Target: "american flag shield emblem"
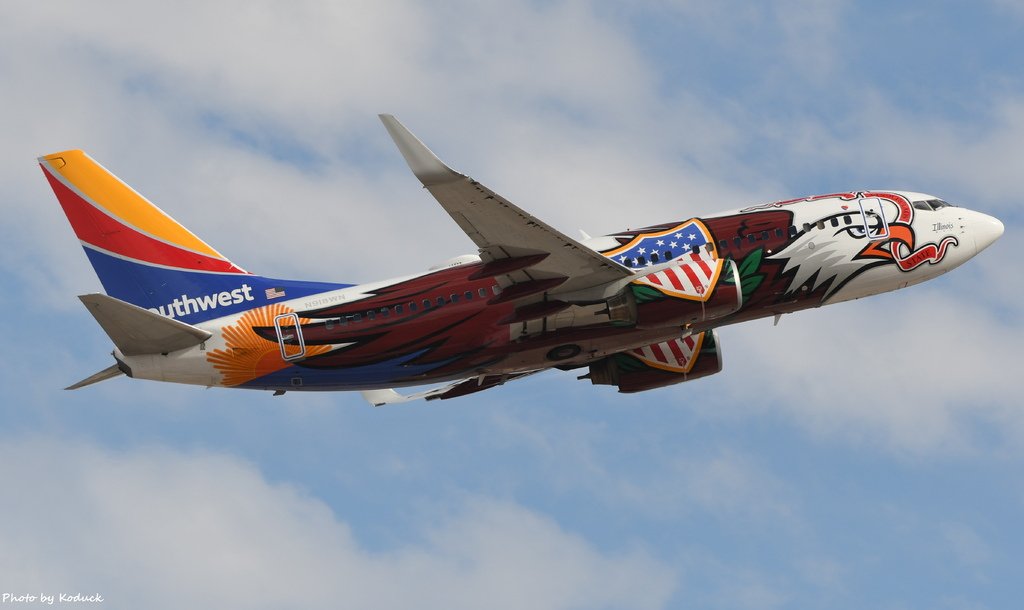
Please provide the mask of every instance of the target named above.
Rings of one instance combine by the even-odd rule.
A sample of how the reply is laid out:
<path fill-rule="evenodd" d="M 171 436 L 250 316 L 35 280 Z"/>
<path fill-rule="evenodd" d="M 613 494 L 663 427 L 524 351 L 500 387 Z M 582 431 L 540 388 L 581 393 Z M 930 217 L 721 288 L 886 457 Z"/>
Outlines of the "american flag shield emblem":
<path fill-rule="evenodd" d="M 627 352 L 652 367 L 676 373 L 689 373 L 695 364 L 704 339 L 704 332 L 694 336 L 690 335 L 664 342 L 652 344 L 631 350 Z"/>
<path fill-rule="evenodd" d="M 644 276 L 632 282 L 636 284 L 649 286 L 670 297 L 701 301 L 708 301 L 721 274 L 725 261 L 720 259 L 705 259 L 693 254 L 691 260 Z"/>
<path fill-rule="evenodd" d="M 635 268 L 655 265 L 682 257 L 688 257 L 698 248 L 702 249 L 711 239 L 708 231 L 700 221 L 692 219 L 669 229 L 639 234 L 628 243 L 612 250 L 604 252 L 605 256 L 614 260 L 625 266 Z"/>
<path fill-rule="evenodd" d="M 267 300 L 270 300 L 283 297 L 285 296 L 285 292 L 283 288 L 279 287 L 273 287 L 265 289 L 265 295 Z"/>

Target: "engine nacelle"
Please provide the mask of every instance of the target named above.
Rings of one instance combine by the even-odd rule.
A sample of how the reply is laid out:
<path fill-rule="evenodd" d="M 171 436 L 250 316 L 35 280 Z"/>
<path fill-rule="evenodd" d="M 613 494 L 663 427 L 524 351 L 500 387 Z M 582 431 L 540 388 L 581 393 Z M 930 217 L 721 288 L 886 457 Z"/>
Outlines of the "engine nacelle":
<path fill-rule="evenodd" d="M 618 353 L 591 364 L 588 377 L 594 385 L 615 385 L 623 393 L 638 392 L 701 378 L 722 371 L 722 362 L 716 332 L 712 330 L 701 333 Z"/>
<path fill-rule="evenodd" d="M 669 326 L 682 326 L 723 317 L 742 308 L 742 292 L 737 265 L 730 259 L 704 259 L 695 257 L 689 260 L 647 275 L 633 281 L 629 286 L 636 303 L 636 327 L 641 328 L 657 328 Z"/>

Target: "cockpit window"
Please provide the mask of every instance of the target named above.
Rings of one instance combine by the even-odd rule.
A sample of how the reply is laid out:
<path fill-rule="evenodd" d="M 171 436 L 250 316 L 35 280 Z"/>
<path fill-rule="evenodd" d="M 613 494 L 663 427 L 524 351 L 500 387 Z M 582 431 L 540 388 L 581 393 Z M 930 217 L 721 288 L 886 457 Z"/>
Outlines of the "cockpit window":
<path fill-rule="evenodd" d="M 913 202 L 913 206 L 917 209 L 928 211 L 936 210 L 947 207 L 954 207 L 950 204 L 940 199 L 930 199 L 932 200 L 917 201 Z"/>

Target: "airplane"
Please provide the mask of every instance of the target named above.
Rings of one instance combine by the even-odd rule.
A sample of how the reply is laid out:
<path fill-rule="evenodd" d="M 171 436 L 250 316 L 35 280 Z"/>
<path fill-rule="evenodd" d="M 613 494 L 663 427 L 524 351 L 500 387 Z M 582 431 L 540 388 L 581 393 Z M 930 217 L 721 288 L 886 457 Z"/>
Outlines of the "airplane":
<path fill-rule="evenodd" d="M 925 194 L 904 191 L 856 190 L 780 201 L 591 238 L 573 239 L 523 210 L 475 180 L 448 167 L 394 116 L 379 116 L 413 174 L 479 249 L 476 254 L 459 256 L 429 270 L 399 278 L 357 285 L 267 278 L 242 269 L 78 149 L 39 157 L 42 169 L 106 292 L 79 297 L 114 344 L 113 365 L 66 388 L 76 389 L 118 376 L 214 387 L 256 389 L 274 392 L 354 390 L 375 406 L 417 399 L 449 399 L 479 392 L 548 369 L 580 371 L 579 379 L 633 393 L 698 379 L 723 370 L 718 327 L 781 315 L 903 288 L 938 276 L 966 262 L 996 241 L 1005 229 L 998 219 Z M 435 385 L 403 395 L 395 388 Z"/>

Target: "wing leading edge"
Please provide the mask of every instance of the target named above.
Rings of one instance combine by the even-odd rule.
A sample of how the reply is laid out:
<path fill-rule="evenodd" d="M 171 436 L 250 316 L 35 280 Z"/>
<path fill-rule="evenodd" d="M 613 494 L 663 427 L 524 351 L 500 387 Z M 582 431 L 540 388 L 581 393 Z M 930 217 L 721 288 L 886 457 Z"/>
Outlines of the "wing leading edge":
<path fill-rule="evenodd" d="M 391 114 L 381 114 L 380 118 L 414 174 L 477 246 L 482 259 L 495 275 L 507 279 L 504 283 L 523 286 L 523 295 L 537 292 L 529 287 L 542 288 L 551 296 L 588 289 L 623 280 L 633 275 L 630 270 L 605 257 L 529 214 L 473 179 L 454 170 L 445 164 Z"/>

